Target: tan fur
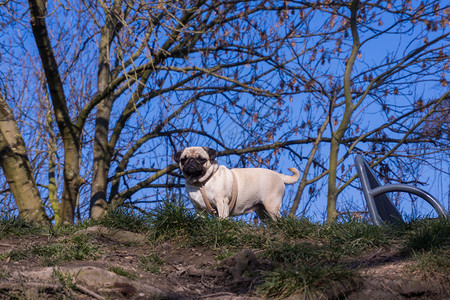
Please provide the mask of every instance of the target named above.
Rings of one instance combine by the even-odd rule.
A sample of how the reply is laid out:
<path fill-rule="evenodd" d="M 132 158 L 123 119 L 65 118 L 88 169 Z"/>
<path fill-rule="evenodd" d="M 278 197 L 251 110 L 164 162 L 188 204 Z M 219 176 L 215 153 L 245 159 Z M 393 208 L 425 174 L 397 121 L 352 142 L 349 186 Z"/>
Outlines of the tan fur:
<path fill-rule="evenodd" d="M 249 213 L 256 211 L 260 219 L 264 219 L 267 217 L 274 219 L 280 217 L 280 211 L 285 190 L 285 184 L 292 184 L 298 181 L 300 174 L 296 168 L 288 168 L 294 175 L 288 176 L 268 169 L 258 168 L 244 168 L 232 169 L 236 176 L 238 187 L 238 194 L 236 204 L 233 210 L 229 212 L 229 204 L 232 198 L 233 182 L 233 176 L 230 169 L 222 165 L 218 165 L 214 158 L 211 161 L 206 149 L 202 147 L 189 147 L 178 153 L 180 169 L 183 169 L 182 159 L 200 156 L 209 160 L 203 166 L 206 175 L 196 178 L 189 178 L 185 173 L 186 181 L 186 190 L 194 206 L 198 209 L 206 210 L 206 206 L 202 197 L 199 186 L 203 185 L 206 191 L 206 194 L 213 207 L 218 213 L 219 217 L 224 218 Z"/>

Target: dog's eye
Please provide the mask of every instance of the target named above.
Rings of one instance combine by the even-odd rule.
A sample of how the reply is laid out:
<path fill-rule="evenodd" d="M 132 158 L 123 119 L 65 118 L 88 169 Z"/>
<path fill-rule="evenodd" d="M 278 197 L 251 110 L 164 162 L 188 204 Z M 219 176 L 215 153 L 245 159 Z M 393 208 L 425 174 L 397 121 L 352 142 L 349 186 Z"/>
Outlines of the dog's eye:
<path fill-rule="evenodd" d="M 198 157 L 198 161 L 203 164 L 208 160 L 202 157 Z"/>
<path fill-rule="evenodd" d="M 183 158 L 182 159 L 181 157 L 180 162 L 184 164 L 186 162 L 187 158 L 185 157 Z"/>

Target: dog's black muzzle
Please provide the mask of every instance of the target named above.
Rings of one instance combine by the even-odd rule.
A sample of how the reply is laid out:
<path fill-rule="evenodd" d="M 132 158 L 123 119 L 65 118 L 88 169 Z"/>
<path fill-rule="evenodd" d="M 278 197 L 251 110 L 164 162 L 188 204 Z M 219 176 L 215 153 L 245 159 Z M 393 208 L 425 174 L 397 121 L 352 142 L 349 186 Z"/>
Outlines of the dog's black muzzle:
<path fill-rule="evenodd" d="M 198 162 L 195 158 L 189 158 L 185 163 L 182 170 L 185 175 L 191 178 L 199 178 L 203 176 L 206 172 L 204 168 L 202 163 Z"/>

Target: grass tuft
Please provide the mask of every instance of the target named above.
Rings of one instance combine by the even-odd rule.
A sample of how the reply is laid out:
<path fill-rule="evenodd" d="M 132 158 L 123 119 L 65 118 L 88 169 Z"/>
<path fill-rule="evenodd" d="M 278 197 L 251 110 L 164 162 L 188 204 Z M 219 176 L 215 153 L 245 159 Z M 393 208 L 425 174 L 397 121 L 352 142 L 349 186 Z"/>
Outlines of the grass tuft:
<path fill-rule="evenodd" d="M 406 250 L 413 251 L 429 251 L 446 247 L 448 248 L 450 245 L 450 218 L 440 218 L 436 219 L 427 219 L 418 221 L 411 224 L 407 242 L 406 244 L 407 248 Z"/>
<path fill-rule="evenodd" d="M 108 270 L 120 276 L 122 276 L 130 279 L 135 280 L 138 278 L 137 274 L 134 273 L 126 270 L 121 267 L 110 267 Z"/>
<path fill-rule="evenodd" d="M 414 252 L 413 257 L 416 262 L 412 267 L 412 271 L 417 271 L 424 272 L 428 274 L 442 274 L 448 276 L 450 273 L 450 254 L 448 251 L 444 251 L 441 249 L 437 249 L 439 250 L 435 250 L 427 252 Z"/>
<path fill-rule="evenodd" d="M 76 282 L 69 273 L 65 273 L 61 272 L 59 268 L 55 268 L 53 271 L 53 277 L 58 284 L 60 285 L 63 290 L 70 290 L 76 288 Z"/>
<path fill-rule="evenodd" d="M 100 254 L 97 246 L 90 243 L 87 237 L 82 235 L 75 235 L 64 243 L 38 244 L 33 245 L 30 249 L 20 249 L 11 251 L 6 257 L 0 257 L 4 260 L 9 259 L 13 261 L 19 261 L 19 260 L 36 258 L 40 260 L 44 266 L 53 266 L 62 261 L 87 260 L 92 259 L 96 259 L 100 257 Z"/>
<path fill-rule="evenodd" d="M 246 226 L 244 223 L 231 220 L 232 219 L 221 219 L 214 217 L 201 215 L 197 217 L 199 229 L 190 231 L 190 240 L 193 245 L 204 245 L 211 246 L 213 249 L 225 246 L 230 248 L 234 248 L 242 244 L 241 242 L 243 233 L 243 227 Z"/>
<path fill-rule="evenodd" d="M 150 228 L 150 221 L 148 216 L 144 214 L 135 212 L 133 209 L 129 208 L 122 207 L 114 211 L 110 210 L 105 216 L 98 221 L 99 224 L 109 228 L 113 228 L 125 230 L 139 233 L 148 231 Z"/>
<path fill-rule="evenodd" d="M 286 297 L 295 294 L 302 295 L 303 298 L 321 298 L 336 297 L 349 291 L 356 287 L 357 278 L 355 271 L 344 264 L 339 264 L 339 259 L 345 252 L 345 249 L 336 247 L 327 242 L 309 241 L 311 240 L 298 242 L 294 241 L 273 242 L 265 253 L 265 257 L 275 264 L 275 270 L 262 273 L 264 281 L 258 291 L 265 296 L 272 297 Z"/>
<path fill-rule="evenodd" d="M 351 221 L 346 223 L 326 224 L 321 227 L 319 237 L 324 239 L 336 248 L 340 249 L 344 254 L 354 256 L 358 255 L 365 251 L 368 251 L 381 246 L 391 244 L 396 232 L 393 227 L 389 225 L 383 226 L 376 226 L 366 223 Z"/>
<path fill-rule="evenodd" d="M 276 222 L 270 223 L 271 228 L 278 231 L 282 232 L 286 237 L 293 238 L 314 238 L 318 236 L 320 231 L 320 225 L 313 223 L 308 220 L 303 218 L 301 219 L 293 217 L 289 217 L 285 218 L 279 218 Z"/>
<path fill-rule="evenodd" d="M 150 215 L 149 222 L 156 238 L 182 236 L 186 234 L 197 226 L 196 219 L 193 213 L 186 208 L 181 202 L 175 201 L 164 201 L 153 210 Z"/>
<path fill-rule="evenodd" d="M 264 282 L 259 288 L 259 292 L 265 296 L 270 297 L 287 297 L 295 294 L 302 298 L 310 299 L 325 298 L 336 298 L 353 290 L 358 285 L 353 272 L 337 265 L 302 263 L 304 264 L 297 264 L 293 267 L 286 268 L 282 267 L 276 268 L 274 271 L 264 272 Z"/>
<path fill-rule="evenodd" d="M 0 220 L 0 238 L 7 236 L 18 236 L 29 235 L 40 234 L 46 229 L 37 225 L 26 221 L 20 218 L 16 217 L 2 217 Z"/>
<path fill-rule="evenodd" d="M 315 244 L 308 242 L 303 242 L 292 244 L 285 243 L 272 243 L 267 251 L 265 256 L 273 261 L 284 264 L 288 266 L 291 265 L 302 264 L 310 262 L 320 261 L 324 263 L 335 263 L 340 256 L 341 256 L 339 252 L 332 248 L 327 244 Z"/>
<path fill-rule="evenodd" d="M 231 219 L 220 219 L 216 217 L 205 214 L 199 213 L 189 210 L 180 202 L 166 201 L 161 204 L 151 213 L 150 222 L 155 238 L 172 238 L 174 237 L 181 238 L 186 242 L 193 246 L 209 246 L 215 249 L 222 247 L 232 248 L 248 246 L 260 246 L 265 243 L 265 239 L 264 234 L 260 235 L 256 229 L 244 222 Z"/>
<path fill-rule="evenodd" d="M 148 271 L 154 274 L 158 274 L 160 271 L 163 264 L 164 266 L 165 260 L 161 258 L 158 254 L 154 253 L 152 253 L 152 254 L 144 256 L 141 257 L 139 261 L 140 266 L 144 271 Z"/>

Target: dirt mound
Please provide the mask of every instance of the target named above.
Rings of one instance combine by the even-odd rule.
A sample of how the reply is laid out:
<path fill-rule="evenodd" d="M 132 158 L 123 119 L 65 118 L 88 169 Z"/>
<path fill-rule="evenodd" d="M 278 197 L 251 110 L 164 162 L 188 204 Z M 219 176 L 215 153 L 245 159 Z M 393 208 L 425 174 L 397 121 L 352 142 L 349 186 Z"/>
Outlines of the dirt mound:
<path fill-rule="evenodd" d="M 219 259 L 216 252 L 207 247 L 188 247 L 182 243 L 168 242 L 155 244 L 148 241 L 145 235 L 97 226 L 78 232 L 73 236 L 87 237 L 89 244 L 95 245 L 90 258 L 61 261 L 44 260 L 36 255 L 37 251 L 62 243 L 72 243 L 64 237 L 38 236 L 6 237 L 0 241 L 0 298 L 51 299 L 58 298 L 62 295 L 74 299 L 251 299 L 264 299 L 258 295 L 256 287 L 261 283 L 260 272 L 272 268 L 271 263 L 260 257 L 253 250 L 245 249 L 225 258 Z M 423 278 L 423 275 L 411 273 L 408 262 L 401 259 L 398 255 L 378 250 L 362 259 L 359 273 L 358 286 L 349 287 L 345 296 L 349 299 L 442 299 L 442 295 L 448 295 L 444 279 Z M 288 299 L 297 299 L 301 295 L 294 295 Z M 325 294 L 316 298 L 329 298 Z"/>

